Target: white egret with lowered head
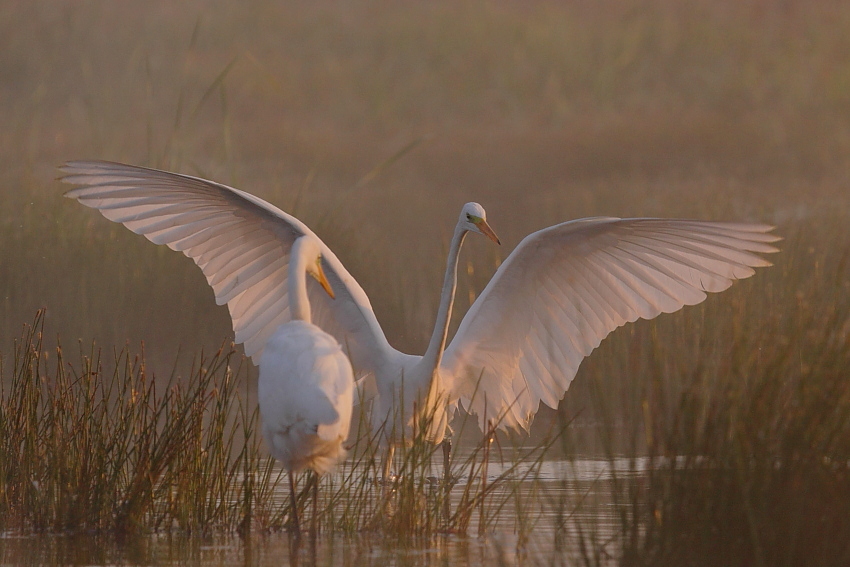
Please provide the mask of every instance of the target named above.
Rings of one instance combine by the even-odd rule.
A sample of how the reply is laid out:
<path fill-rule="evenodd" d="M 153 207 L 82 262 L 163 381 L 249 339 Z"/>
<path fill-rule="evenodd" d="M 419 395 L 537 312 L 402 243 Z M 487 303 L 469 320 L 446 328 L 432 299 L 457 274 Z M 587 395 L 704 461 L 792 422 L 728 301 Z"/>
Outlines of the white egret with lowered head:
<path fill-rule="evenodd" d="M 282 463 L 289 473 L 292 518 L 294 531 L 300 531 L 293 473 L 309 468 L 320 476 L 332 469 L 346 454 L 344 443 L 348 436 L 352 413 L 354 381 L 351 365 L 337 340 L 311 323 L 311 311 L 307 288 L 307 275 L 313 276 L 332 300 L 334 293 L 322 269 L 320 241 L 311 235 L 304 235 L 294 241 L 290 254 L 288 279 L 289 321 L 282 324 L 274 331 L 266 343 L 259 363 L 258 395 L 264 438 L 271 454 Z M 315 523 L 318 478 L 313 485 L 313 518 Z"/>
<path fill-rule="evenodd" d="M 438 443 L 444 436 L 448 417 L 458 401 L 476 415 L 483 430 L 491 420 L 502 428 L 528 428 L 541 402 L 555 408 L 568 388 L 582 360 L 614 329 L 639 318 L 649 319 L 705 300 L 707 292 L 725 291 L 735 280 L 752 276 L 754 268 L 771 265 L 760 254 L 777 252 L 772 226 L 669 219 L 590 218 L 562 223 L 530 234 L 510 254 L 465 315 L 451 343 L 446 347 L 460 248 L 467 232 L 477 232 L 497 241 L 481 206 L 470 202 L 463 207 L 453 233 L 435 327 L 424 356 L 405 355 L 389 345 L 364 292 L 328 247 L 321 243 L 323 268 L 338 298 L 334 302 L 311 291 L 314 323 L 337 339 L 349 355 L 356 375 L 374 392 L 373 426 L 398 431 L 386 425 L 393 416 L 401 416 L 401 426 L 409 427 L 418 415 L 430 415 L 428 437 Z M 82 186 L 66 194 L 158 244 L 166 244 L 194 259 L 215 291 L 217 303 L 229 305 L 237 342 L 244 342 L 246 354 L 258 360 L 270 335 L 291 316 L 287 308 L 287 264 L 294 241 L 313 232 L 295 218 L 249 193 L 195 177 L 109 162 L 77 161 L 63 165 L 64 181 Z"/>

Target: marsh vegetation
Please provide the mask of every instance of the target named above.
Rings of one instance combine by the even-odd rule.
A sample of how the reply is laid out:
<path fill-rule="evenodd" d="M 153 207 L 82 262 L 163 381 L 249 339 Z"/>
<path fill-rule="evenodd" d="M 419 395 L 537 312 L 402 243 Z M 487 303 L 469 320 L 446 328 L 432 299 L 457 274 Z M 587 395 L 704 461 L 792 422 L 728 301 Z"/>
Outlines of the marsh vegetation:
<path fill-rule="evenodd" d="M 848 406 L 850 198 L 850 8 L 844 2 L 626 2 L 491 2 L 252 4 L 244 8 L 204 3 L 0 2 L 0 177 L 5 201 L 0 213 L 0 346 L 2 385 L 0 519 L 4 533 L 193 534 L 250 533 L 274 533 L 286 525 L 286 504 L 275 489 L 279 473 L 256 438 L 255 370 L 229 347 L 229 319 L 190 260 L 146 241 L 61 196 L 54 166 L 73 158 L 110 159 L 202 175 L 256 193 L 311 225 L 364 286 L 393 346 L 422 352 L 433 320 L 450 229 L 462 202 L 480 201 L 503 242 L 502 250 L 471 240 L 463 254 L 456 313 L 462 314 L 498 264 L 526 233 L 563 220 L 592 215 L 677 217 L 774 223 L 784 238 L 774 266 L 699 306 L 618 330 L 585 361 L 559 409 L 540 411 L 530 436 L 499 436 L 488 489 L 465 479 L 480 473 L 484 446 L 477 428 L 456 423 L 459 480 L 452 490 L 450 518 L 430 477 L 440 477 L 441 456 L 414 444 L 397 488 L 397 514 L 386 514 L 365 444 L 323 487 L 322 531 L 384 549 L 366 534 L 404 534 L 404 549 L 444 550 L 446 530 L 477 542 L 483 489 L 485 537 L 510 534 L 506 544 L 531 563 L 659 564 L 847 564 L 850 551 L 850 438 Z M 579 474 L 587 461 L 609 463 L 595 481 Z M 21 333 L 41 307 L 44 318 Z"/>

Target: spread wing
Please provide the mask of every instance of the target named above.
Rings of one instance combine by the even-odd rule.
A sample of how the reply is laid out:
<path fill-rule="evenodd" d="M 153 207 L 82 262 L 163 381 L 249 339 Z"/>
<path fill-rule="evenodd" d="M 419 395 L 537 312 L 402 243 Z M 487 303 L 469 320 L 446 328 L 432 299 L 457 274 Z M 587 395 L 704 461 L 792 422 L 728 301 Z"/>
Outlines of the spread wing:
<path fill-rule="evenodd" d="M 313 232 L 300 221 L 261 199 L 237 189 L 195 177 L 146 168 L 102 161 L 71 161 L 61 167 L 62 181 L 81 186 L 65 194 L 156 243 L 164 244 L 191 257 L 202 270 L 214 292 L 218 305 L 227 304 L 231 315 L 236 342 L 244 343 L 245 353 L 258 363 L 267 340 L 279 325 L 290 320 L 287 279 L 290 250 L 295 239 Z M 332 335 L 343 345 L 359 375 L 372 373 L 380 351 L 389 347 L 365 293 L 329 248 L 322 242 L 323 269 L 336 295 L 333 301 L 311 280 L 308 285 L 314 323 Z"/>
<path fill-rule="evenodd" d="M 528 427 L 541 401 L 554 409 L 565 393 L 581 362 L 612 330 L 639 318 L 650 319 L 705 300 L 706 293 L 726 290 L 734 280 L 752 276 L 753 268 L 771 265 L 757 254 L 778 251 L 771 243 L 779 240 L 770 226 L 661 219 L 588 218 L 556 225 L 527 236 L 505 261 L 467 313 L 446 353 L 441 369 L 443 374 L 454 378 L 450 399 L 460 399 L 465 407 L 478 415 L 482 428 L 491 418 L 505 428 Z"/>

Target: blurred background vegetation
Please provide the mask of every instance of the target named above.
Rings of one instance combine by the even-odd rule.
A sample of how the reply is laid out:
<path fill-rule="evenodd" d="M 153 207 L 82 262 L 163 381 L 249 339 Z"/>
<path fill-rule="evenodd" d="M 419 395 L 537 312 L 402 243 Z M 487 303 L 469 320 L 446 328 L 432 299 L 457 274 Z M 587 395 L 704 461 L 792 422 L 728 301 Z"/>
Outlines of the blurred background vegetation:
<path fill-rule="evenodd" d="M 201 347 L 211 352 L 232 334 L 226 307 L 217 307 L 200 271 L 180 254 L 156 246 L 65 198 L 54 167 L 68 159 L 109 159 L 205 176 L 259 195 L 301 218 L 327 242 L 365 289 L 392 345 L 412 352 L 424 350 L 435 314 L 448 239 L 460 206 L 471 199 L 483 204 L 504 245 L 499 248 L 471 237 L 463 254 L 457 320 L 500 262 L 528 232 L 565 220 L 590 215 L 683 217 L 773 223 L 786 239 L 774 266 L 699 307 L 618 333 L 583 365 L 562 410 L 581 419 L 595 412 L 587 396 L 600 388 L 634 401 L 624 413 L 645 416 L 647 405 L 661 403 L 626 378 L 647 372 L 675 386 L 682 377 L 722 372 L 740 336 L 752 353 L 767 345 L 795 345 L 802 366 L 806 344 L 815 351 L 826 321 L 844 339 L 847 323 L 833 314 L 846 312 L 850 158 L 850 4 L 842 1 L 582 1 L 298 1 L 0 1 L 0 254 L 0 345 L 9 345 L 39 308 L 46 308 L 46 332 L 69 346 L 78 340 L 106 347 L 144 344 L 150 370 L 168 374 L 180 354 L 178 369 L 187 369 Z"/>

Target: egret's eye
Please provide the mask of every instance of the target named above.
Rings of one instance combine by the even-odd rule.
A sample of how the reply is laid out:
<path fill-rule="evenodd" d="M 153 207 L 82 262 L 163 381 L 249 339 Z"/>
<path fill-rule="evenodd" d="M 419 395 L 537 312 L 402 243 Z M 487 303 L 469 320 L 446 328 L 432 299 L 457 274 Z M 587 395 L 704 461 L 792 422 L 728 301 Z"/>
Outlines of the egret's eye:
<path fill-rule="evenodd" d="M 471 214 L 467 213 L 466 216 L 467 220 L 471 222 L 473 221 L 473 218 Z"/>

